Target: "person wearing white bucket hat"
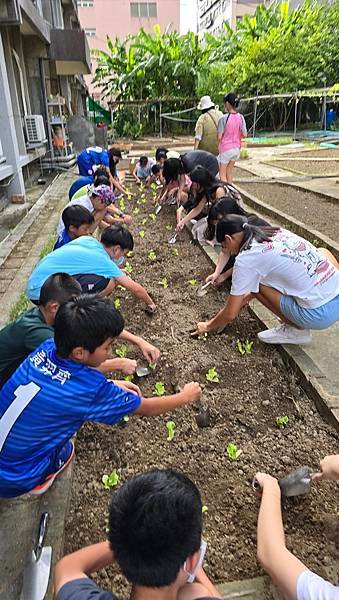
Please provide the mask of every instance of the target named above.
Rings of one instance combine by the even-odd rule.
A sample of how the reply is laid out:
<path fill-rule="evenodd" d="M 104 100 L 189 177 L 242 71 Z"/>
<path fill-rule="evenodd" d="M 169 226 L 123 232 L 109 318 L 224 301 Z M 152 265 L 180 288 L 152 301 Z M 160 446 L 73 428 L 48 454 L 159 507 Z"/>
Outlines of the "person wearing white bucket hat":
<path fill-rule="evenodd" d="M 218 144 L 217 129 L 219 120 L 222 116 L 222 112 L 218 110 L 214 103 L 208 95 L 201 97 L 201 98 L 197 107 L 202 113 L 197 121 L 195 129 L 195 140 L 194 149 L 205 150 L 215 155 L 218 155 Z"/>

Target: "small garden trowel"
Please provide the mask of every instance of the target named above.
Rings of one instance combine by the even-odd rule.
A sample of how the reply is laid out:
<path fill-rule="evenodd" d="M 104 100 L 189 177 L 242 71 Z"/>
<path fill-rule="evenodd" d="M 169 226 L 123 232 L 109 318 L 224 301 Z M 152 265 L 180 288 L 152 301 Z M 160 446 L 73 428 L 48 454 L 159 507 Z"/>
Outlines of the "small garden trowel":
<path fill-rule="evenodd" d="M 311 476 L 313 472 L 311 468 L 307 466 L 303 466 L 293 471 L 280 480 L 279 483 L 282 495 L 285 497 L 290 497 L 308 494 L 310 491 L 312 479 Z"/>
<path fill-rule="evenodd" d="M 206 295 L 208 292 L 208 288 L 212 283 L 213 282 L 209 281 L 206 283 L 201 285 L 197 288 L 196 293 L 198 297 L 202 297 Z"/>
<path fill-rule="evenodd" d="M 155 209 L 154 212 L 157 216 L 159 214 L 162 209 L 162 205 L 160 204 L 158 204 Z"/>
<path fill-rule="evenodd" d="M 168 243 L 170 245 L 172 245 L 176 243 L 177 237 L 178 236 L 178 232 L 175 232 L 174 235 L 171 236 L 171 238 L 169 238 Z"/>
<path fill-rule="evenodd" d="M 144 367 L 138 366 L 140 367 L 137 367 L 135 372 L 138 377 L 144 377 L 150 374 L 151 371 L 150 370 L 148 367 Z"/>

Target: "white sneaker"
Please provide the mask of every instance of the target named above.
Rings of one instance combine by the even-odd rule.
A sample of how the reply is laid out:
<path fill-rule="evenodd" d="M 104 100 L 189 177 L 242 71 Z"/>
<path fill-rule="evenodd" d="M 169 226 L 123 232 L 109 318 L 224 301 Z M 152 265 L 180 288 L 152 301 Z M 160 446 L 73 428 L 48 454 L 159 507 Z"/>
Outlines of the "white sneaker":
<path fill-rule="evenodd" d="M 311 343 L 312 339 L 311 334 L 309 330 L 301 330 L 287 324 L 283 324 L 277 327 L 263 331 L 258 333 L 258 337 L 262 342 L 272 344 L 294 344 L 307 345 Z"/>

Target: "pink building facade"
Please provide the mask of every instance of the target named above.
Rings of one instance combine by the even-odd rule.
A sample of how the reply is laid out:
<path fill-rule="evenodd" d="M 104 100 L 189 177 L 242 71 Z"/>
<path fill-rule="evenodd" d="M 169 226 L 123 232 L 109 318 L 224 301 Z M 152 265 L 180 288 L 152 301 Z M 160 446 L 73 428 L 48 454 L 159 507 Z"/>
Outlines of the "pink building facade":
<path fill-rule="evenodd" d="M 159 24 L 163 31 L 170 24 L 172 30 L 180 31 L 180 0 L 152 0 L 148 2 L 138 2 L 134 0 L 77 0 L 80 22 L 86 34 L 91 49 L 107 50 L 106 41 L 106 34 L 113 38 L 117 37 L 123 39 L 130 33 L 135 34 L 142 27 L 148 32 L 152 32 L 154 25 Z M 87 76 L 86 82 L 94 98 L 100 99 L 100 92 L 91 84 L 92 76 Z M 95 70 L 95 62 L 92 57 L 92 74 Z"/>

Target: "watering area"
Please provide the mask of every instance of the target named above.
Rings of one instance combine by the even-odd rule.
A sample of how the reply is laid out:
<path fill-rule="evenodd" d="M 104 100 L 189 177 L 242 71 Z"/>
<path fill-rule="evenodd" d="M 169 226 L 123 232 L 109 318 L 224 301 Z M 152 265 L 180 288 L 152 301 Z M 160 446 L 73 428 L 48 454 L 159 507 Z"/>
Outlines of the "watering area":
<path fill-rule="evenodd" d="M 187 279 L 202 281 L 218 257 L 210 247 L 191 246 L 187 230 L 176 243 L 177 257 L 163 241 L 169 224 L 174 225 L 174 214 L 167 209 L 160 213 L 155 224 L 145 226 L 145 239 L 138 239 L 137 252 L 131 260 L 136 278 L 149 287 L 162 305 L 161 313 L 147 322 L 147 336 L 163 349 L 159 372 L 143 379 L 143 390 L 149 394 L 156 379 L 163 381 L 168 392 L 188 378 L 204 380 L 207 369 L 218 365 L 221 378 L 220 385 L 205 383 L 204 400 L 210 411 L 211 426 L 201 429 L 196 420 L 196 411 L 191 407 L 177 418 L 177 442 L 171 446 L 166 442 L 163 419 L 130 420 L 126 427 L 111 429 L 88 425 L 79 434 L 77 440 L 77 461 L 74 471 L 68 470 L 42 499 L 24 497 L 11 501 L 0 501 L 0 554 L 3 559 L 0 564 L 0 599 L 19 600 L 22 587 L 23 570 L 32 548 L 41 512 L 49 511 L 50 525 L 45 543 L 53 547 L 53 564 L 63 551 L 64 535 L 67 551 L 102 538 L 108 497 L 101 484 L 102 475 L 111 464 L 118 469 L 122 479 L 147 466 L 185 464 L 185 469 L 198 483 L 208 510 L 204 523 L 210 549 L 207 559 L 207 570 L 223 591 L 225 597 L 245 597 L 255 600 L 278 598 L 268 580 L 262 577 L 255 560 L 255 527 L 258 505 L 250 489 L 251 476 L 256 469 L 265 468 L 281 476 L 303 464 L 316 465 L 325 454 L 336 452 L 339 423 L 339 380 L 337 364 L 338 327 L 314 334 L 312 345 L 306 348 L 287 346 L 269 349 L 255 342 L 253 353 L 245 359 L 236 351 L 236 340 L 256 339 L 256 333 L 263 324 L 273 326 L 273 316 L 256 304 L 225 334 L 213 338 L 209 344 L 189 339 L 188 331 L 198 315 L 203 319 L 223 304 L 227 290 L 209 290 L 206 296 L 198 299 L 194 288 L 187 284 Z M 339 201 L 339 188 L 335 177 L 314 179 L 279 167 L 278 160 L 336 160 L 335 148 L 292 146 L 249 148 L 249 159 L 238 162 L 237 181 L 248 207 L 278 223 L 318 240 L 339 255 L 338 235 L 322 226 L 318 231 L 306 218 L 314 202 L 333 212 Z M 25 286 L 27 277 L 37 261 L 42 247 L 53 232 L 74 175 L 62 173 L 0 245 L 2 324 L 6 323 L 11 307 Z M 331 487 L 325 485 L 318 494 L 309 493 L 303 502 L 292 502 L 286 524 L 290 545 L 308 565 L 334 581 L 336 565 L 326 519 L 336 511 L 337 498 Z M 145 317 L 128 297 L 120 292 L 124 313 L 132 330 L 142 335 Z M 115 572 L 106 571 L 96 579 L 100 584 L 125 594 L 124 584 Z M 229 441 L 236 441 L 243 451 L 242 461 L 230 465 L 223 450 Z M 292 216 L 288 205 L 274 205 L 271 199 L 279 186 L 300 211 Z M 280 433 L 273 427 L 277 414 L 290 416 L 290 427 Z M 134 144 L 124 168 L 149 146 Z M 145 255 L 151 246 L 158 258 L 151 266 L 146 264 Z M 168 290 L 159 286 L 159 279 L 165 276 L 170 281 Z M 150 210 L 137 216 L 134 228 L 138 227 Z M 188 148 L 187 142 L 180 140 L 180 152 Z M 321 158 L 319 152 L 332 153 Z M 50 583 L 48 598 L 53 597 Z"/>

